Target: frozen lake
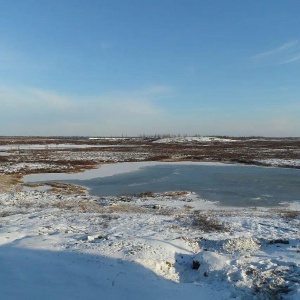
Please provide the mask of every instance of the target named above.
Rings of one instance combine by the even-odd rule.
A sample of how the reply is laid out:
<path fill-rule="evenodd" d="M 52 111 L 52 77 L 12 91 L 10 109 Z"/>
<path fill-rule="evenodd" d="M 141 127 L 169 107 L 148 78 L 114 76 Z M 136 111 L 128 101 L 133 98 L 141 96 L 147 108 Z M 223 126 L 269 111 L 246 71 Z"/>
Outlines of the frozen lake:
<path fill-rule="evenodd" d="M 241 207 L 254 206 L 276 206 L 282 203 L 289 202 L 300 202 L 300 169 L 269 168 L 252 166 L 226 165 L 185 164 L 159 163 L 153 165 L 142 167 L 133 171 L 114 175 L 90 178 L 84 179 L 84 177 L 76 180 L 76 174 L 72 174 L 74 179 L 68 179 L 67 182 L 85 186 L 89 188 L 92 195 L 102 196 L 117 195 L 131 195 L 148 191 L 156 192 L 160 192 L 180 190 L 186 190 L 196 192 L 202 199 L 213 201 L 218 201 L 220 205 Z"/>

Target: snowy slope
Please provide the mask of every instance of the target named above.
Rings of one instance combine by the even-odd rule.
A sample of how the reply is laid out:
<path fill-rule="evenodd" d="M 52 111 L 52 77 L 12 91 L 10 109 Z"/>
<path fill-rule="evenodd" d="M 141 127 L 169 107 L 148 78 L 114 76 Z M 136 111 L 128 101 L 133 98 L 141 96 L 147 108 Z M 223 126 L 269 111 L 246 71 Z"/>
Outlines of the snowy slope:
<path fill-rule="evenodd" d="M 0 194 L 0 262 L 1 266 L 0 281 L 1 294 L 7 299 L 142 299 L 275 299 L 279 297 L 286 299 L 300 299 L 300 244 L 299 237 L 300 221 L 299 212 L 284 210 L 259 211 L 254 209 L 225 211 L 208 209 L 212 204 L 199 201 L 195 195 L 190 193 L 171 193 L 142 195 L 134 197 L 110 197 L 99 199 L 92 198 L 88 195 L 59 195 L 48 190 L 44 192 L 33 191 L 4 193 Z"/>

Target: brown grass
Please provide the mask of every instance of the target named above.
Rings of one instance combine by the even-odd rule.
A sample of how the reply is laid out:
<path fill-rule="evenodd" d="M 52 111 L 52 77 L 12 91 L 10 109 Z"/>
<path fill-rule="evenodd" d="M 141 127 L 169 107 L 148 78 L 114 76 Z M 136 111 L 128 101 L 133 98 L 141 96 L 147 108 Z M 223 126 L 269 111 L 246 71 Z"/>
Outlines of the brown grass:
<path fill-rule="evenodd" d="M 209 217 L 208 215 L 204 214 L 193 214 L 192 217 L 192 226 L 200 229 L 207 232 L 207 231 L 211 232 L 218 231 L 227 231 L 227 228 L 215 218 Z"/>
<path fill-rule="evenodd" d="M 66 139 L 65 138 L 51 139 L 43 137 L 28 137 L 24 138 L 18 137 L 0 137 L 0 144 L 6 145 L 31 144 L 41 143 L 45 145 L 53 143 L 92 144 L 90 145 L 101 144 L 115 144 L 119 143 L 124 144 L 133 144 L 138 147 L 122 147 L 118 148 L 114 147 L 101 149 L 97 148 L 85 149 L 66 149 L 66 151 L 79 152 L 83 151 L 86 152 L 98 151 L 113 152 L 141 153 L 145 153 L 145 148 L 148 154 L 145 160 L 155 160 L 159 161 L 168 160 L 177 160 L 181 158 L 192 160 L 226 161 L 246 163 L 252 163 L 258 159 L 276 158 L 291 159 L 295 159 L 299 158 L 300 139 L 280 139 L 256 138 L 255 140 L 244 138 L 234 138 L 235 142 L 230 143 L 214 142 L 201 143 L 189 142 L 182 144 L 152 144 L 153 139 L 145 139 L 123 140 L 116 142 L 109 142 L 105 140 L 93 141 L 74 137 Z M 70 164 L 72 168 L 79 169 L 87 169 L 93 166 L 96 162 L 83 159 L 80 163 L 73 161 L 63 161 L 57 160 L 58 164 L 66 165 Z M 50 149 L 41 151 L 34 151 L 34 153 L 39 153 L 44 157 L 44 161 L 49 160 L 48 155 L 55 155 L 56 149 Z M 32 157 L 33 161 L 38 157 Z M 132 160 L 135 160 L 133 156 Z"/>
<path fill-rule="evenodd" d="M 287 209 L 276 209 L 271 211 L 277 214 L 281 217 L 285 219 L 289 220 L 297 218 L 300 214 L 300 211 L 296 211 Z"/>
<path fill-rule="evenodd" d="M 186 191 L 172 191 L 170 192 L 166 192 L 161 194 L 162 196 L 171 197 L 180 197 L 185 196 L 189 193 Z"/>
<path fill-rule="evenodd" d="M 149 213 L 149 209 L 148 209 L 141 207 L 128 204 L 116 204 L 108 206 L 103 206 L 99 203 L 90 201 L 60 201 L 58 202 L 53 204 L 52 206 L 60 209 L 69 210 L 75 210 L 84 213 L 98 213 L 103 214 L 103 213 L 107 214 L 118 213 Z"/>
<path fill-rule="evenodd" d="M 69 195 L 74 194 L 78 194 L 82 195 L 86 193 L 86 188 L 84 187 L 71 184 L 56 182 L 45 182 L 44 185 L 48 185 L 52 187 L 52 191 L 58 194 Z"/>
<path fill-rule="evenodd" d="M 70 200 L 66 201 L 60 201 L 53 204 L 51 205 L 54 207 L 65 210 L 74 210 L 85 213 L 101 213 L 105 212 L 105 208 L 97 203 L 89 201 L 73 201 Z"/>
<path fill-rule="evenodd" d="M 21 189 L 21 187 L 19 186 L 20 180 L 21 182 L 22 176 L 20 175 L 8 175 L 2 174 L 4 175 L 0 175 L 0 192 L 9 192 L 15 190 Z"/>
<path fill-rule="evenodd" d="M 57 194 L 64 195 L 68 195 L 77 194 L 82 195 L 86 194 L 86 188 L 84 187 L 66 183 L 54 182 L 43 182 L 39 183 L 27 183 L 22 185 L 25 186 L 33 188 L 46 185 L 52 187 L 51 191 Z"/>
<path fill-rule="evenodd" d="M 156 193 L 151 191 L 147 191 L 136 195 L 136 197 L 145 198 L 150 198 L 163 196 L 161 197 L 182 197 L 187 195 L 189 193 L 186 191 L 173 191 L 161 193 Z"/>
<path fill-rule="evenodd" d="M 143 207 L 127 204 L 118 204 L 110 206 L 106 209 L 108 209 L 108 212 L 113 213 L 149 213 L 149 209 Z"/>
<path fill-rule="evenodd" d="M 150 191 L 145 191 L 147 192 L 140 193 L 136 195 L 136 197 L 145 198 L 151 197 L 155 197 L 156 194 L 154 192 Z"/>
<path fill-rule="evenodd" d="M 209 215 L 209 212 L 206 212 L 194 211 L 190 214 L 185 215 L 187 216 L 179 216 L 178 218 L 180 222 L 181 222 L 183 226 L 187 226 L 204 231 L 205 232 L 216 232 L 216 231 L 220 232 L 229 231 L 229 228 L 218 220 L 215 215 Z"/>

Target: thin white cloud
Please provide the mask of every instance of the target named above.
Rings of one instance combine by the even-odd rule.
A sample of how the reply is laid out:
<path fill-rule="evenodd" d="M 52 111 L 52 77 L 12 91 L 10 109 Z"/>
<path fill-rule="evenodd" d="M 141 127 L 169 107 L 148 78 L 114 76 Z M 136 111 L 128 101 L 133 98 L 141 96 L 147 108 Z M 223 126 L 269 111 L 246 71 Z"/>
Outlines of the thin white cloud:
<path fill-rule="evenodd" d="M 299 61 L 300 59 L 300 44 L 299 40 L 293 40 L 273 49 L 257 54 L 251 57 L 252 62 L 256 64 L 257 65 L 280 65 L 294 63 Z"/>
<path fill-rule="evenodd" d="M 152 103 L 156 96 L 164 95 L 171 91 L 171 88 L 166 86 L 154 86 L 136 91 L 124 92 L 118 92 L 107 95 L 103 95 L 96 97 L 73 97 L 41 89 L 32 88 L 14 89 L 0 86 L 0 105 L 4 108 L 17 106 L 30 108 L 38 107 L 47 110 L 51 109 L 65 111 L 66 113 L 75 109 L 87 109 L 87 107 L 92 111 L 99 109 L 101 113 L 111 111 L 125 111 L 128 113 L 146 115 L 157 113 L 157 109 Z"/>
<path fill-rule="evenodd" d="M 150 133 L 153 127 L 159 127 L 162 121 L 165 117 L 163 109 L 153 100 L 159 95 L 165 92 L 163 86 L 154 88 L 150 87 L 143 90 L 120 93 L 120 92 L 109 95 L 103 95 L 96 97 L 74 97 L 63 95 L 50 91 L 39 89 L 11 89 L 4 87 L 0 87 L 0 103 L 1 107 L 0 116 L 0 122 L 1 134 L 21 134 L 68 135 L 87 135 L 91 134 L 106 135 L 125 133 L 124 134 L 130 133 L 141 134 L 146 132 L 147 127 Z"/>
<path fill-rule="evenodd" d="M 134 90 L 124 92 L 124 91 L 121 92 L 119 91 L 112 93 L 108 96 L 118 98 L 130 98 L 151 99 L 159 99 L 162 97 L 166 97 L 174 95 L 175 91 L 175 90 L 172 86 L 166 85 L 153 85 Z"/>
<path fill-rule="evenodd" d="M 29 109 L 29 108 L 33 109 L 37 107 L 45 109 L 63 110 L 72 108 L 75 104 L 69 97 L 61 95 L 51 92 L 39 89 L 30 89 L 26 88 L 22 89 L 13 89 L 5 87 L 0 87 L 0 104 L 4 110 L 7 107 L 13 107 L 17 106 L 21 108 L 23 107 Z"/>
<path fill-rule="evenodd" d="M 300 61 L 300 54 L 299 54 L 295 56 L 286 60 L 281 62 L 280 64 L 287 64 L 296 62 Z"/>
<path fill-rule="evenodd" d="M 29 89 L 28 91 L 32 96 L 33 101 L 41 103 L 46 106 L 52 108 L 62 110 L 74 108 L 77 105 L 72 100 L 70 97 L 47 91 L 39 89 Z"/>
<path fill-rule="evenodd" d="M 31 71 L 32 72 L 45 72 L 50 69 L 55 65 L 55 57 L 53 56 L 46 59 L 42 56 L 38 57 L 29 52 L 25 50 L 20 49 L 20 47 L 11 45 L 0 45 L 0 71 L 7 71 L 7 70 L 16 72 L 16 74 L 27 72 L 29 75 Z"/>
<path fill-rule="evenodd" d="M 103 95 L 96 97 L 73 97 L 49 91 L 38 89 L 11 89 L 0 86 L 0 135 L 122 135 L 133 135 L 163 133 L 199 134 L 242 135 L 298 136 L 300 128 L 299 117 L 300 109 L 299 102 L 295 100 L 289 104 L 285 102 L 275 107 L 268 107 L 265 112 L 259 107 L 259 111 L 253 110 L 249 112 L 250 117 L 236 115 L 233 110 L 225 110 L 220 107 L 213 107 L 197 110 L 197 106 L 191 108 L 179 115 L 161 107 L 156 97 L 165 92 L 163 87 L 150 87 L 135 91 L 114 93 L 110 95 Z"/>
<path fill-rule="evenodd" d="M 298 45 L 299 47 L 299 41 L 297 40 L 293 40 L 278 47 L 261 53 L 257 54 L 251 58 L 255 59 L 259 59 L 284 53 L 291 50 L 291 49 L 295 49 Z"/>

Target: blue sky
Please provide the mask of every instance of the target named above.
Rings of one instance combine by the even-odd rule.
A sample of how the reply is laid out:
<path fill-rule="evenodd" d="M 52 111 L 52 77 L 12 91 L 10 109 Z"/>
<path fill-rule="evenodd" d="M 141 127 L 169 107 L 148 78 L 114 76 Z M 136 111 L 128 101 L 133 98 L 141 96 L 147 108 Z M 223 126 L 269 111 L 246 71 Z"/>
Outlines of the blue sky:
<path fill-rule="evenodd" d="M 248 136 L 253 135 L 276 136 L 300 136 L 300 0 L 228 0 L 151 0 L 0 0 L 0 135 L 136 135 L 157 133 Z"/>

